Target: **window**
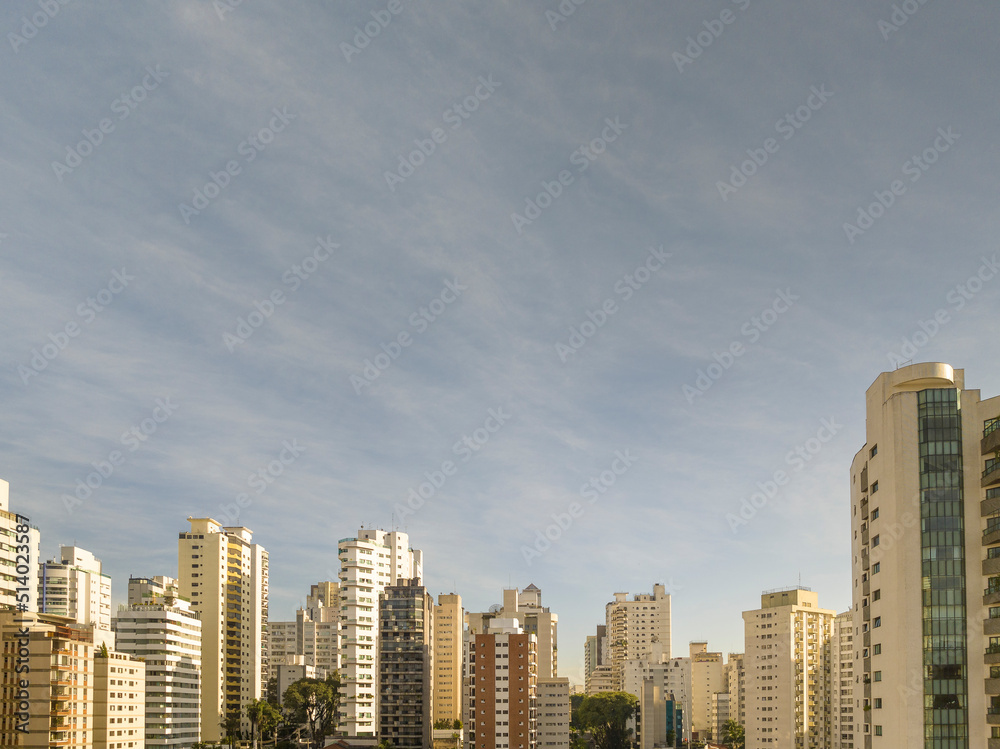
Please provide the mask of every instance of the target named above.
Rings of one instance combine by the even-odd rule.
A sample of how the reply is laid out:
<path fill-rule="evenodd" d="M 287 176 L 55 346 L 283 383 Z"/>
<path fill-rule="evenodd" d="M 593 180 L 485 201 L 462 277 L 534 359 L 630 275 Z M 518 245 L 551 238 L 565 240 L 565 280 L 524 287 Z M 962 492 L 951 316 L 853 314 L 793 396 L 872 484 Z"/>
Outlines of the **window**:
<path fill-rule="evenodd" d="M 875 535 L 871 540 L 871 544 L 872 548 L 877 547 L 880 543 L 880 537 L 879 535 Z"/>
<path fill-rule="evenodd" d="M 872 482 L 870 491 L 873 494 L 878 491 L 878 486 L 879 482 L 877 481 L 873 481 L 875 482 Z"/>
<path fill-rule="evenodd" d="M 875 698 L 874 701 L 874 709 L 881 709 L 882 707 L 882 698 Z"/>
<path fill-rule="evenodd" d="M 875 507 L 871 512 L 871 520 L 876 520 L 879 516 L 879 508 Z"/>
<path fill-rule="evenodd" d="M 877 682 L 881 682 L 882 678 L 882 672 L 880 671 L 875 671 L 874 674 L 874 681 Z"/>
<path fill-rule="evenodd" d="M 881 654 L 881 645 L 880 643 L 873 645 L 873 655 L 877 655 Z"/>
<path fill-rule="evenodd" d="M 989 547 L 988 550 L 987 558 L 993 558 L 1000 557 L 1000 546 Z"/>
<path fill-rule="evenodd" d="M 877 628 L 881 626 L 881 617 L 875 617 L 873 621 L 872 628 Z"/>
<path fill-rule="evenodd" d="M 872 598 L 872 602 L 880 600 L 880 589 L 873 591 Z"/>
<path fill-rule="evenodd" d="M 877 444 L 874 444 L 870 450 L 870 458 L 873 458 L 878 453 L 878 449 Z"/>
<path fill-rule="evenodd" d="M 879 573 L 880 569 L 880 562 L 879 562 L 872 564 L 872 575 L 877 574 Z"/>
<path fill-rule="evenodd" d="M 874 728 L 874 735 L 878 736 L 882 736 L 882 726 L 880 725 L 875 725 Z"/>

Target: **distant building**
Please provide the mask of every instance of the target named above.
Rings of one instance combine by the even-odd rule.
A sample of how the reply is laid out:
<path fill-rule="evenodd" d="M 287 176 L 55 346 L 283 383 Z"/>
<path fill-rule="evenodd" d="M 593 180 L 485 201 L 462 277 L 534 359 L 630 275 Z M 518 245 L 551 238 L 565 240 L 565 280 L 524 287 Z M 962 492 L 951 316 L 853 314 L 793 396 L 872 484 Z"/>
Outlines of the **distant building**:
<path fill-rule="evenodd" d="M 316 678 L 323 678 L 339 669 L 340 629 L 340 587 L 338 583 L 326 581 L 311 586 L 306 606 L 296 610 L 296 621 L 269 621 L 268 626 L 268 662 L 275 666 L 283 664 L 290 665 L 301 663 L 312 667 Z"/>
<path fill-rule="evenodd" d="M 462 668 L 464 621 L 464 613 L 461 596 L 456 594 L 440 594 L 434 609 L 434 621 L 433 642 L 434 684 L 432 717 L 435 722 L 442 719 L 453 722 L 462 718 Z"/>
<path fill-rule="evenodd" d="M 723 678 L 722 652 L 709 652 L 705 642 L 692 642 L 689 646 L 691 665 L 691 703 L 690 720 L 693 739 L 704 740 L 710 738 L 717 738 L 712 712 L 714 695 L 726 691 L 727 685 Z"/>
<path fill-rule="evenodd" d="M 587 636 L 584 648 L 584 663 L 585 691 L 589 691 L 589 683 L 591 675 L 596 668 L 605 664 L 605 660 L 604 656 L 607 649 L 606 635 L 607 629 L 606 625 L 598 625 L 595 634 Z"/>
<path fill-rule="evenodd" d="M 617 689 L 622 689 L 624 682 L 623 670 L 625 661 L 638 659 L 651 650 L 657 642 L 668 660 L 671 655 L 671 600 L 663 584 L 654 584 L 652 594 L 636 594 L 631 601 L 625 592 L 615 593 L 615 600 L 606 604 L 606 632 L 609 654 L 608 664 L 612 667 Z"/>
<path fill-rule="evenodd" d="M 0 479 L 0 537 L 3 541 L 0 546 L 0 609 L 17 610 L 19 602 L 27 611 L 38 612 L 37 591 L 38 569 L 40 561 L 40 533 L 36 526 L 18 520 L 18 515 L 10 510 L 9 499 L 9 483 Z M 18 547 L 28 546 L 26 553 L 23 548 Z"/>
<path fill-rule="evenodd" d="M 724 678 L 727 685 L 727 691 L 730 695 L 730 718 L 745 727 L 746 717 L 745 703 L 746 695 L 746 677 L 743 653 L 730 653 L 724 669 Z"/>
<path fill-rule="evenodd" d="M 95 644 L 114 647 L 114 637 L 111 627 L 111 577 L 102 573 L 102 563 L 91 552 L 75 546 L 61 546 L 59 558 L 42 563 L 39 571 L 38 588 L 38 605 L 41 612 L 72 618 L 78 623 L 93 626 Z"/>
<path fill-rule="evenodd" d="M 145 694 L 145 664 L 132 655 L 111 651 L 105 656 L 95 650 L 94 667 L 94 749 L 132 749 L 151 746 L 145 742 L 146 699 Z"/>
<path fill-rule="evenodd" d="M 570 749 L 570 722 L 571 718 L 570 687 L 568 678 L 539 678 L 537 682 L 537 749 Z"/>
<path fill-rule="evenodd" d="M 854 729 L 855 711 L 853 665 L 854 667 L 853 639 L 853 612 L 849 610 L 838 615 L 834 618 L 830 644 L 831 658 L 832 728 L 832 736 L 831 749 L 855 749 Z"/>
<path fill-rule="evenodd" d="M 538 672 L 540 678 L 558 677 L 558 615 L 552 612 L 541 604 L 541 590 L 532 583 L 522 591 L 507 589 L 503 589 L 503 603 L 492 608 L 489 612 L 477 613 L 467 613 L 466 621 L 472 632 L 486 632 L 492 619 L 511 619 L 516 618 L 525 632 L 536 636 L 538 651 Z"/>

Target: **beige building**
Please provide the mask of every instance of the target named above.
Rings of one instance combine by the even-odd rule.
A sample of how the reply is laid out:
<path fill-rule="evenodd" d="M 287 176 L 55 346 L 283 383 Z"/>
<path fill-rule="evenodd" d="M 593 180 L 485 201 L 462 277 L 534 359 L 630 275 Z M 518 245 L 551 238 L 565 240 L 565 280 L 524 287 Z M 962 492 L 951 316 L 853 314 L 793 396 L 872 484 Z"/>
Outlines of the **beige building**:
<path fill-rule="evenodd" d="M 80 625 L 71 618 L 31 612 L 0 611 L 0 641 L 2 645 L 2 668 L 0 678 L 0 746 L 45 749 L 54 746 L 76 749 L 91 749 L 94 745 L 94 649 L 92 627 Z"/>
<path fill-rule="evenodd" d="M 203 741 L 218 741 L 221 737 L 220 716 L 240 714 L 244 732 L 251 730 L 243 709 L 250 700 L 262 697 L 267 678 L 268 553 L 263 547 L 252 542 L 252 531 L 243 527 L 224 527 L 211 518 L 189 518 L 190 530 L 179 534 L 179 567 L 178 584 L 180 597 L 190 600 L 192 609 L 200 615 L 202 626 L 201 679 L 201 732 Z"/>
<path fill-rule="evenodd" d="M 0 609 L 16 610 L 20 602 L 26 611 L 38 611 L 37 596 L 37 581 L 40 558 L 40 535 L 37 527 L 31 525 L 30 520 L 10 510 L 9 499 L 9 483 L 0 479 Z M 27 545 L 27 552 L 17 549 Z"/>
<path fill-rule="evenodd" d="M 584 691 L 589 692 L 589 685 L 592 672 L 599 666 L 605 665 L 605 653 L 607 649 L 607 640 L 606 635 L 607 629 L 606 625 L 598 625 L 595 634 L 586 637 L 584 648 Z"/>
<path fill-rule="evenodd" d="M 202 624 L 199 614 L 191 608 L 190 602 L 180 597 L 175 578 L 159 576 L 151 578 L 129 578 L 129 605 L 120 607 L 114 621 L 117 651 L 145 659 L 145 749 L 184 749 L 201 740 L 201 668 Z"/>
<path fill-rule="evenodd" d="M 653 643 L 650 650 L 639 658 L 626 660 L 622 666 L 623 690 L 642 700 L 642 690 L 648 681 L 650 687 L 659 689 L 662 700 L 671 700 L 674 704 L 674 710 L 680 712 L 680 719 L 674 729 L 681 734 L 678 738 L 690 742 L 692 738 L 691 716 L 693 712 L 692 701 L 693 668 L 691 656 L 667 658 L 662 643 Z M 599 667 L 594 675 L 605 668 L 608 675 L 608 691 L 615 691 L 609 667 Z"/>
<path fill-rule="evenodd" d="M 569 749 L 570 743 L 569 733 L 571 716 L 570 699 L 570 687 L 568 678 L 540 678 L 537 683 L 537 749 Z"/>
<path fill-rule="evenodd" d="M 38 605 L 41 612 L 72 618 L 80 624 L 93 626 L 95 644 L 114 648 L 114 637 L 111 626 L 111 577 L 102 573 L 102 563 L 90 551 L 74 546 L 61 546 L 59 558 L 42 563 L 39 570 L 38 585 Z"/>
<path fill-rule="evenodd" d="M 132 655 L 111 651 L 104 655 L 99 651 L 94 654 L 94 749 L 136 749 L 145 747 L 145 664 Z"/>
<path fill-rule="evenodd" d="M 466 749 L 537 749 L 537 706 L 538 656 L 536 635 L 525 632 L 516 619 L 492 618 L 486 622 L 486 632 L 468 629 L 465 636 L 464 675 L 464 732 Z"/>
<path fill-rule="evenodd" d="M 964 370 L 934 362 L 914 364 L 880 374 L 866 392 L 866 441 L 853 460 L 850 473 L 851 493 L 855 745 L 868 747 L 929 746 L 1000 747 L 1000 549 L 1000 396 L 982 400 L 978 390 L 965 389 Z"/>
<path fill-rule="evenodd" d="M 691 669 L 691 701 L 690 722 L 693 739 L 717 738 L 715 731 L 715 720 L 712 714 L 714 695 L 726 691 L 727 686 L 723 676 L 723 657 L 721 652 L 708 652 L 707 642 L 691 642 L 689 646 Z"/>
<path fill-rule="evenodd" d="M 854 749 L 854 723 L 855 719 L 854 700 L 854 682 L 853 667 L 854 663 L 853 640 L 853 612 L 849 610 L 834 617 L 830 646 L 831 661 L 832 749 Z"/>
<path fill-rule="evenodd" d="M 589 674 L 585 690 L 586 695 L 592 695 L 604 692 L 618 691 L 614 674 L 612 670 L 611 666 L 598 666 Z"/>
<path fill-rule="evenodd" d="M 743 653 L 729 653 L 728 660 L 724 669 L 724 678 L 727 685 L 727 690 L 730 695 L 730 718 L 737 721 L 740 725 L 745 727 L 746 715 L 745 705 L 746 693 L 745 670 L 744 657 Z"/>
<path fill-rule="evenodd" d="M 625 592 L 615 593 L 615 600 L 606 604 L 606 630 L 608 641 L 609 664 L 615 676 L 617 688 L 623 689 L 623 668 L 625 660 L 637 660 L 651 650 L 654 644 L 659 643 L 666 658 L 671 656 L 671 616 L 670 597 L 663 584 L 654 584 L 652 594 L 636 594 L 631 601 Z"/>
<path fill-rule="evenodd" d="M 268 623 L 268 665 L 287 665 L 302 664 L 311 666 L 316 678 L 323 678 L 339 669 L 340 629 L 340 587 L 338 583 L 326 581 L 311 586 L 305 607 L 296 610 L 296 620 L 288 622 L 272 621 Z"/>
<path fill-rule="evenodd" d="M 730 694 L 726 692 L 717 692 L 712 695 L 712 702 L 710 712 L 710 719 L 712 735 L 714 741 L 719 742 L 723 741 L 725 730 L 725 724 L 730 720 L 731 700 Z"/>
<path fill-rule="evenodd" d="M 462 670 L 464 615 L 461 596 L 456 594 L 440 594 L 434 609 L 434 630 L 433 634 L 434 666 L 433 722 L 443 719 L 449 721 L 462 720 Z"/>
<path fill-rule="evenodd" d="M 493 606 L 488 613 L 466 613 L 466 622 L 472 632 L 485 632 L 491 619 L 517 619 L 525 632 L 535 635 L 537 639 L 538 661 L 538 671 L 540 678 L 558 677 L 558 639 L 557 635 L 558 615 L 552 612 L 541 604 L 541 590 L 532 583 L 522 591 L 515 589 L 503 589 L 503 604 Z"/>
<path fill-rule="evenodd" d="M 805 588 L 797 587 L 763 592 L 760 609 L 743 612 L 745 628 L 746 726 L 746 749 L 830 749 L 832 737 L 832 699 L 830 677 L 831 667 L 830 642 L 835 611 L 819 609 L 817 594 Z"/>

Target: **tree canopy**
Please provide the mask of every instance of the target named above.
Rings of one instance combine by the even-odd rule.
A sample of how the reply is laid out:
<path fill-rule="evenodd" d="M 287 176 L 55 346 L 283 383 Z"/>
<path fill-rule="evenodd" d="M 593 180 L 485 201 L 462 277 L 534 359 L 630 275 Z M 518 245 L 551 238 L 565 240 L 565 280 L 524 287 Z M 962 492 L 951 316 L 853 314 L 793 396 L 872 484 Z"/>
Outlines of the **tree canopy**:
<path fill-rule="evenodd" d="M 597 694 L 585 696 L 581 702 L 577 711 L 578 720 L 581 727 L 590 731 L 594 739 L 596 749 L 630 749 L 632 731 L 627 726 L 628 720 L 634 715 L 639 702 L 635 696 L 626 692 L 605 692 Z"/>
<path fill-rule="evenodd" d="M 322 749 L 326 736 L 332 734 L 336 728 L 340 696 L 340 683 L 338 674 L 332 674 L 324 680 L 308 678 L 297 681 L 290 685 L 283 696 L 286 718 L 288 722 L 306 725 L 309 730 L 313 749 Z"/>

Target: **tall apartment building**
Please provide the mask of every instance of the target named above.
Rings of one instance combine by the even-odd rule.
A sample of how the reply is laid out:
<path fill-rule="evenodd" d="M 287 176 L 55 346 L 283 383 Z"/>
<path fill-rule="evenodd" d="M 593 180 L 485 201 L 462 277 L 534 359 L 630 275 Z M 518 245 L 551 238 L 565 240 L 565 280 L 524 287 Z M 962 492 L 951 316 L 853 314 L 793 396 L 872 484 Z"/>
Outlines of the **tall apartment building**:
<path fill-rule="evenodd" d="M 339 668 L 340 598 L 340 587 L 338 583 L 326 581 L 311 586 L 306 606 L 296 611 L 296 620 L 289 622 L 269 622 L 268 635 L 268 662 L 272 671 L 280 665 L 306 665 L 311 667 L 316 678 L 324 678 Z"/>
<path fill-rule="evenodd" d="M 378 665 L 379 598 L 386 587 L 411 579 L 422 580 L 422 552 L 409 548 L 409 539 L 407 533 L 361 528 L 356 538 L 341 539 L 338 543 L 338 554 L 341 564 L 340 576 L 341 642 L 341 700 L 338 721 L 338 734 L 350 737 L 375 737 L 379 725 L 377 689 Z"/>
<path fill-rule="evenodd" d="M 471 630 L 478 632 L 487 631 L 491 619 L 517 619 L 524 631 L 537 636 L 538 650 L 538 667 L 540 678 L 558 677 L 558 639 L 557 635 L 558 615 L 551 612 L 548 607 L 543 607 L 541 601 L 541 590 L 533 584 L 529 584 L 524 590 L 503 589 L 503 604 L 493 606 L 488 612 L 467 614 L 466 620 Z"/>
<path fill-rule="evenodd" d="M 456 594 L 440 594 L 434 609 L 434 628 L 433 637 L 434 659 L 434 684 L 432 716 L 434 722 L 440 719 L 453 721 L 462 719 L 462 667 L 464 624 L 465 619 L 461 596 Z"/>
<path fill-rule="evenodd" d="M 244 715 L 244 707 L 250 700 L 263 696 L 267 678 L 267 631 L 269 579 L 267 550 L 252 541 L 252 531 L 243 527 L 224 527 L 211 518 L 188 518 L 191 530 L 179 533 L 179 597 L 191 600 L 191 608 L 200 615 L 202 627 L 201 678 L 201 732 L 203 741 L 217 741 L 221 738 L 220 715 Z M 243 716 L 242 730 L 248 732 L 251 726 Z"/>
<path fill-rule="evenodd" d="M 120 607 L 114 621 L 117 651 L 145 659 L 145 749 L 184 749 L 201 740 L 201 668 L 202 624 L 199 613 L 193 610 L 189 601 L 180 597 L 176 581 L 171 577 L 158 576 L 151 578 L 129 578 L 129 604 Z"/>
<path fill-rule="evenodd" d="M 132 655 L 109 651 L 106 656 L 97 650 L 94 659 L 94 749 L 137 749 L 148 746 L 145 742 L 145 664 Z"/>
<path fill-rule="evenodd" d="M 537 696 L 536 725 L 537 735 L 536 744 L 538 749 L 570 749 L 570 727 L 571 715 L 569 678 L 539 677 L 537 683 Z"/>
<path fill-rule="evenodd" d="M 592 695 L 604 692 L 608 692 L 619 691 L 615 679 L 611 666 L 597 666 L 588 677 L 585 687 L 585 694 Z"/>
<path fill-rule="evenodd" d="M 853 576 L 855 745 L 869 747 L 924 746 L 929 748 L 1000 746 L 1000 539 L 1000 396 L 982 400 L 978 390 L 965 389 L 964 371 L 943 363 L 918 363 L 880 374 L 866 392 L 866 441 L 853 460 L 850 472 Z"/>
<path fill-rule="evenodd" d="M 60 546 L 60 558 L 42 563 L 39 570 L 38 585 L 38 605 L 41 612 L 72 618 L 79 623 L 93 626 L 95 644 L 114 647 L 114 637 L 111 627 L 111 577 L 102 573 L 102 563 L 91 552 L 75 546 Z"/>
<path fill-rule="evenodd" d="M 714 720 L 712 714 L 714 695 L 725 692 L 726 684 L 723 678 L 723 657 L 721 652 L 708 652 L 707 642 L 690 642 L 689 647 L 689 654 L 691 662 L 691 704 L 690 721 L 693 738 L 703 740 L 709 738 L 718 738 L 714 729 Z"/>
<path fill-rule="evenodd" d="M 466 634 L 464 663 L 465 685 L 464 689 L 466 744 L 467 749 L 537 749 L 537 637 L 523 630 L 516 619 L 493 618 L 486 623 L 486 631 L 475 632 L 470 628 Z"/>
<path fill-rule="evenodd" d="M 645 683 L 649 681 L 649 687 L 659 688 L 662 700 L 671 703 L 671 715 L 675 717 L 670 722 L 678 735 L 677 740 L 691 742 L 692 736 L 693 692 L 693 665 L 691 656 L 667 658 L 664 643 L 651 643 L 650 651 L 638 658 L 626 660 L 622 666 L 623 690 L 642 699 L 641 691 Z M 603 669 L 608 669 L 610 675 L 610 667 L 599 667 L 592 676 L 592 682 Z"/>
<path fill-rule="evenodd" d="M 604 654 L 607 650 L 606 637 L 607 628 L 606 625 L 597 625 L 595 634 L 587 636 L 584 648 L 584 684 L 585 692 L 589 694 L 591 690 L 589 686 L 592 673 L 596 668 L 605 664 Z"/>
<path fill-rule="evenodd" d="M 804 587 L 764 591 L 761 597 L 761 609 L 742 612 L 745 625 L 746 721 L 747 749 L 769 748 L 782 749 L 830 749 L 832 736 L 830 640 L 835 612 L 819 608 L 817 594 Z"/>
<path fill-rule="evenodd" d="M 854 699 L 854 679 L 853 668 L 854 664 L 853 639 L 853 612 L 849 610 L 834 617 L 830 646 L 831 661 L 832 749 L 854 749 L 854 724 L 855 720 Z"/>
<path fill-rule="evenodd" d="M 650 650 L 653 643 L 662 643 L 666 659 L 671 656 L 671 618 L 670 597 L 663 584 L 654 584 L 652 594 L 637 594 L 629 601 L 627 593 L 615 593 L 615 600 L 606 604 L 606 626 L 610 663 L 618 688 L 623 688 L 623 665 L 626 660 L 638 659 Z"/>
<path fill-rule="evenodd" d="M 636 740 L 639 749 L 658 749 L 662 747 L 677 747 L 688 745 L 685 737 L 683 712 L 673 695 L 666 692 L 651 679 L 645 679 L 641 686 L 640 690 L 636 731 Z"/>
<path fill-rule="evenodd" d="M 31 525 L 24 517 L 10 510 L 9 499 L 9 483 L 0 479 L 0 609 L 17 609 L 19 603 L 28 611 L 38 611 L 37 594 L 37 581 L 39 560 L 40 534 L 37 527 Z M 28 546 L 26 553 L 22 546 Z"/>
<path fill-rule="evenodd" d="M 432 696 L 435 690 L 433 657 L 434 601 L 417 578 L 387 586 L 380 597 L 379 620 L 379 689 L 380 740 L 389 741 L 399 749 L 423 749 L 432 745 Z"/>
<path fill-rule="evenodd" d="M 715 692 L 711 698 L 710 719 L 711 731 L 711 735 L 714 741 L 721 742 L 724 737 L 725 731 L 725 724 L 730 720 L 731 700 L 731 695 L 726 692 Z"/>
<path fill-rule="evenodd" d="M 730 698 L 730 718 L 738 722 L 741 726 L 745 727 L 746 717 L 745 703 L 746 695 L 745 668 L 743 653 L 729 653 L 728 660 L 724 669 L 724 678 Z"/>

